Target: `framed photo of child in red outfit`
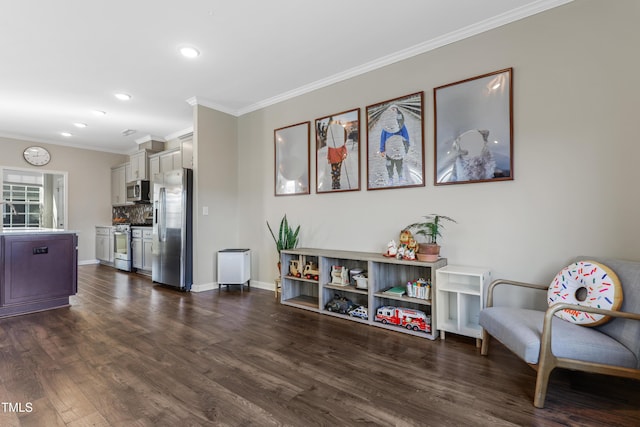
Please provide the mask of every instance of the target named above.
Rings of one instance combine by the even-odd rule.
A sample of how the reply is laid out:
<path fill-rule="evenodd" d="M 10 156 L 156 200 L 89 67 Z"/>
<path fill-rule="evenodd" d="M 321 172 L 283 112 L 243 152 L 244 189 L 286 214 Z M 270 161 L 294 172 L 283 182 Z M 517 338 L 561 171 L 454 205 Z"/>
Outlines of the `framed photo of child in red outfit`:
<path fill-rule="evenodd" d="M 310 144 L 310 121 L 305 122 L 281 128 L 274 130 L 275 164 L 275 196 L 310 194 L 309 178 L 310 160 L 309 156 Z"/>
<path fill-rule="evenodd" d="M 360 190 L 360 108 L 338 113 L 315 120 L 316 148 L 316 193 L 322 193 L 356 191 Z"/>
<path fill-rule="evenodd" d="M 424 171 L 423 105 L 423 91 L 371 105 L 366 107 L 367 122 L 367 190 L 425 186 Z"/>

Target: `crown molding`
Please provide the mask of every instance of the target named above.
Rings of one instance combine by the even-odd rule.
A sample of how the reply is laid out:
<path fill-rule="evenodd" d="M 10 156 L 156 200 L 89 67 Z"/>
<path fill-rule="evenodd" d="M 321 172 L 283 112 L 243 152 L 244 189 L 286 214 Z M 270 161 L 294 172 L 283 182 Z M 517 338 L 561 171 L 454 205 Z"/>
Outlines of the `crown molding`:
<path fill-rule="evenodd" d="M 229 114 L 240 116 L 278 103 L 296 97 L 366 73 L 436 49 L 444 46 L 505 25 L 571 2 L 575 0 L 541 0 L 485 20 L 413 46 L 326 78 L 258 102 Z"/>
<path fill-rule="evenodd" d="M 187 99 L 186 102 L 193 107 L 194 106 L 199 105 L 219 111 L 228 114 L 235 116 L 238 116 L 237 111 L 222 105 L 201 97 L 194 96 Z"/>
<path fill-rule="evenodd" d="M 102 146 L 91 146 L 83 145 L 82 142 L 75 143 L 71 142 L 61 141 L 45 138 L 36 138 L 15 134 L 0 132 L 0 138 L 12 140 L 16 142 L 36 143 L 67 147 L 100 152 L 104 152 L 114 154 L 126 155 L 127 153 L 124 151 Z"/>

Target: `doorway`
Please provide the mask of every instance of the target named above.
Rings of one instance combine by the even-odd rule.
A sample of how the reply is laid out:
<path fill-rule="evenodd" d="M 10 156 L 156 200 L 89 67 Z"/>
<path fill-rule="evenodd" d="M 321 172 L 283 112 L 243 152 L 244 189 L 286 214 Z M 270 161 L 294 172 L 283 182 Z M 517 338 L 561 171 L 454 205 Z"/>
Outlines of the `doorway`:
<path fill-rule="evenodd" d="M 2 167 L 2 181 L 3 195 L 1 200 L 5 202 L 2 206 L 3 228 L 39 228 L 66 229 L 67 223 L 67 196 L 66 192 L 67 180 L 67 172 L 43 171 L 38 170 Z"/>

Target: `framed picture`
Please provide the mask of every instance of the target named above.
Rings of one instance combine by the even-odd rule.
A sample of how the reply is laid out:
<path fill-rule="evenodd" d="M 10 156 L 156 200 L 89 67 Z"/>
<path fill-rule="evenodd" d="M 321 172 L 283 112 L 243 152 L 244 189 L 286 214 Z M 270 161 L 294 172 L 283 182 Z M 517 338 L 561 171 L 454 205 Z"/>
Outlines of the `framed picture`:
<path fill-rule="evenodd" d="M 323 193 L 360 190 L 360 140 L 359 136 L 360 108 L 317 119 L 315 123 L 316 145 L 316 193 Z"/>
<path fill-rule="evenodd" d="M 309 157 L 310 145 L 310 122 L 305 122 L 274 130 L 275 164 L 275 196 L 289 195 L 310 194 L 309 177 L 310 161 Z"/>
<path fill-rule="evenodd" d="M 367 189 L 371 190 L 404 187 L 424 186 L 424 168 L 423 109 L 423 93 L 419 92 L 366 107 L 367 119 Z"/>
<path fill-rule="evenodd" d="M 434 185 L 513 180 L 513 92 L 512 88 L 513 76 L 512 68 L 502 70 L 442 86 L 434 89 L 435 154 Z"/>

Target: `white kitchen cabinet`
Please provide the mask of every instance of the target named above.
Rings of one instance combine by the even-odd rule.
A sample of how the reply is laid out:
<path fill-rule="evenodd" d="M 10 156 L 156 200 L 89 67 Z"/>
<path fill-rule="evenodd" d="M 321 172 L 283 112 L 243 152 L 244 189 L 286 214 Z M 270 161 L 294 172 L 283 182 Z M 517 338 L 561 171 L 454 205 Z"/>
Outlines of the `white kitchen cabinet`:
<path fill-rule="evenodd" d="M 181 161 L 182 165 L 181 167 L 189 169 L 193 169 L 193 135 L 192 133 L 181 138 L 181 143 L 180 147 L 181 153 Z"/>
<path fill-rule="evenodd" d="M 109 265 L 113 265 L 114 259 L 113 239 L 114 227 L 110 226 L 96 226 L 95 248 L 96 258 L 101 263 Z"/>
<path fill-rule="evenodd" d="M 140 150 L 130 156 L 131 173 L 130 177 L 130 181 L 145 180 L 152 180 L 153 176 L 150 166 L 150 155 L 157 152 L 150 150 Z"/>
<path fill-rule="evenodd" d="M 445 340 L 445 331 L 475 338 L 479 347 L 482 335 L 482 329 L 478 322 L 479 312 L 484 307 L 487 289 L 491 275 L 489 269 L 454 265 L 448 265 L 436 271 L 437 285 L 436 289 L 437 313 L 437 324 L 441 334 L 441 338 Z"/>
<path fill-rule="evenodd" d="M 141 273 L 150 274 L 152 269 L 152 255 L 151 251 L 152 243 L 152 231 L 151 227 L 132 227 L 132 267 Z"/>
<path fill-rule="evenodd" d="M 134 269 L 142 269 L 142 230 L 134 227 L 132 227 L 132 237 L 131 241 L 132 253 L 132 265 Z"/>
<path fill-rule="evenodd" d="M 147 180 L 147 153 L 143 150 L 131 155 L 130 157 L 131 171 L 131 181 L 142 180 Z"/>
<path fill-rule="evenodd" d="M 133 181 L 132 174 L 131 163 L 129 162 L 128 161 L 125 165 L 125 186 L 126 188 L 126 183 Z"/>
<path fill-rule="evenodd" d="M 123 205 L 127 204 L 126 197 L 127 170 L 127 166 L 128 165 L 124 164 L 119 166 L 113 167 L 111 170 L 111 201 L 113 206 Z"/>
<path fill-rule="evenodd" d="M 155 174 L 183 168 L 193 169 L 193 163 L 192 134 L 180 139 L 180 146 L 157 153 L 151 154 L 148 156 L 149 170 L 148 179 L 152 181 Z"/>
<path fill-rule="evenodd" d="M 154 176 L 160 172 L 160 162 L 159 155 L 151 155 L 153 156 L 149 156 L 149 180 L 152 181 L 154 180 Z"/>
<path fill-rule="evenodd" d="M 168 150 L 167 152 L 163 152 L 160 156 L 160 172 L 165 172 L 173 170 L 182 168 L 181 152 L 179 148 L 172 150 Z"/>
<path fill-rule="evenodd" d="M 152 230 L 144 230 L 143 233 L 143 242 L 142 240 L 143 245 L 142 256 L 143 254 L 142 270 L 150 272 L 152 271 Z"/>

